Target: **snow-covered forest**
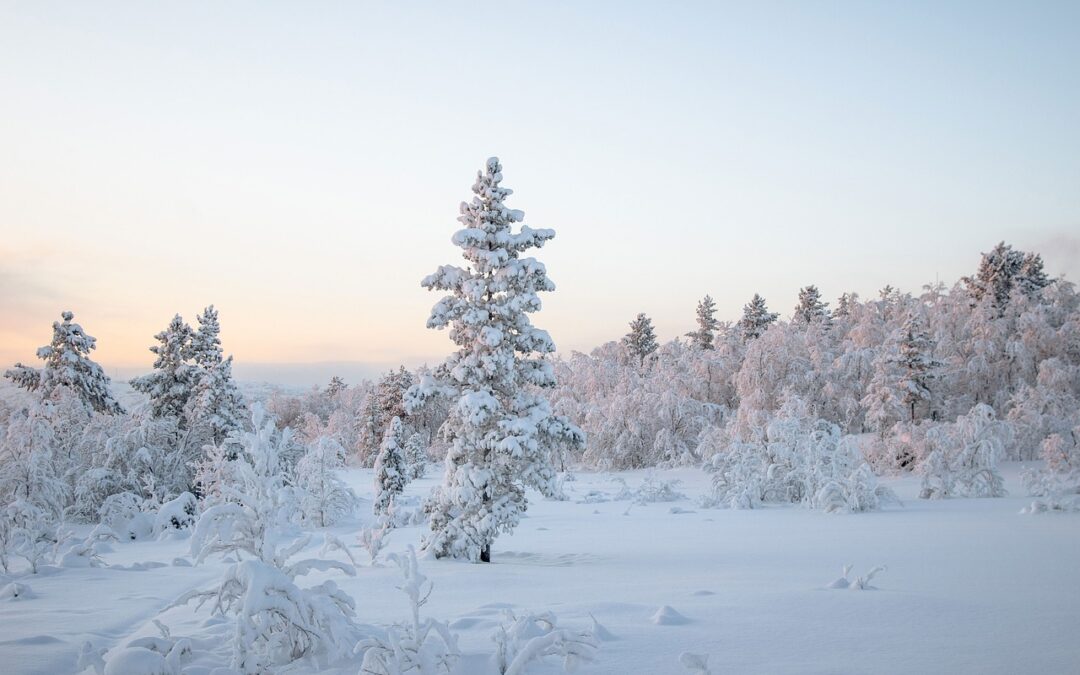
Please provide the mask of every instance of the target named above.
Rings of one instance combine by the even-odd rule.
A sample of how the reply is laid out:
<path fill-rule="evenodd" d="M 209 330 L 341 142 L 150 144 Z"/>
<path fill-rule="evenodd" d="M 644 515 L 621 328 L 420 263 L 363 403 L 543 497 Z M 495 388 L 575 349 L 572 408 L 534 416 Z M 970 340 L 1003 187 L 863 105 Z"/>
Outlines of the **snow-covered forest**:
<path fill-rule="evenodd" d="M 810 628 L 815 636 L 850 631 L 852 646 L 875 642 L 887 658 L 863 662 L 871 671 L 951 671 L 971 653 L 943 644 L 914 656 L 897 645 L 927 621 L 969 621 L 969 629 L 942 634 L 953 641 L 994 630 L 972 598 L 1001 599 L 1025 629 L 985 653 L 979 672 L 1060 671 L 1074 667 L 1076 654 L 1052 635 L 1075 623 L 1076 514 L 1080 509 L 1080 298 L 1072 282 L 1045 269 L 1040 255 L 1000 243 L 972 259 L 972 273 L 953 284 L 825 299 L 813 284 L 800 289 L 795 308 L 772 307 L 759 294 L 748 299 L 737 322 L 721 322 L 713 298 L 687 299 L 687 333 L 663 341 L 644 312 L 631 319 L 628 332 L 588 353 L 558 354 L 551 336 L 531 320 L 554 287 L 542 262 L 529 255 L 556 235 L 524 224 L 524 212 L 508 207 L 501 162 L 492 157 L 479 171 L 452 238 L 465 263 L 440 266 L 421 283 L 441 295 L 426 324 L 449 335 L 455 351 L 441 364 L 392 370 L 374 382 L 333 381 L 300 395 L 278 392 L 257 401 L 244 396 L 221 345 L 229 321 L 209 305 L 190 324 L 178 313 L 152 340 L 153 370 L 131 381 L 124 402 L 93 356 L 97 341 L 65 310 L 35 360 L 11 366 L 0 415 L 0 598 L 10 603 L 0 614 L 17 672 L 175 673 L 354 672 L 377 674 L 611 672 L 779 672 L 862 669 L 826 642 L 769 654 L 744 618 L 755 617 L 760 633 Z M 868 599 L 804 595 L 822 590 L 885 590 Z M 984 530 L 1000 543 L 981 541 L 978 555 L 961 552 L 962 543 Z M 783 568 L 766 551 L 802 555 L 804 565 Z M 940 603 L 942 618 L 927 618 L 922 602 Z M 647 584 L 630 600 L 617 586 Z M 560 587 L 550 598 L 532 588 L 546 583 Z M 1059 619 L 1037 618 L 1049 603 Z"/>

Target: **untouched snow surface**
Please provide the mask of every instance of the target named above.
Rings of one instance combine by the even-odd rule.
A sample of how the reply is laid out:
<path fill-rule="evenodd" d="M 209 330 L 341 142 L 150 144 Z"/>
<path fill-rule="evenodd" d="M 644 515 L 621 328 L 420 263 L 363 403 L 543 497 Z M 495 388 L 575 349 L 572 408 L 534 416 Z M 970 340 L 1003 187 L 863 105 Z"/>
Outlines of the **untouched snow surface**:
<path fill-rule="evenodd" d="M 659 479 L 680 479 L 688 500 L 640 505 L 608 500 L 622 489 L 611 474 L 580 474 L 565 486 L 570 501 L 546 501 L 531 492 L 529 511 L 513 535 L 498 538 L 490 566 L 422 559 L 422 570 L 436 585 L 423 614 L 449 622 L 465 653 L 456 671 L 462 675 L 493 673 L 487 661 L 494 648 L 491 637 L 505 609 L 555 612 L 561 627 L 588 629 L 598 622 L 604 632 L 595 661 L 581 666 L 580 674 L 685 674 L 679 655 L 706 655 L 713 673 L 1063 673 L 1080 671 L 1080 579 L 1080 514 L 1017 515 L 1025 503 L 1016 465 L 1006 468 L 1008 499 L 917 501 L 918 479 L 885 479 L 904 500 L 904 506 L 871 513 L 834 516 L 787 506 L 745 511 L 701 509 L 692 501 L 708 489 L 707 475 L 693 469 L 659 472 Z M 110 648 L 140 636 L 156 636 L 155 617 L 171 628 L 173 637 L 228 636 L 220 620 L 191 606 L 162 611 L 184 591 L 209 585 L 224 569 L 220 560 L 192 567 L 171 564 L 188 555 L 186 538 L 116 544 L 101 557 L 112 567 L 49 570 L 39 575 L 14 574 L 33 594 L 0 601 L 0 656 L 3 673 L 72 673 L 83 641 Z M 356 578 L 327 574 L 356 599 L 359 621 L 382 625 L 405 619 L 408 612 L 395 566 L 361 567 Z M 352 546 L 370 508 L 372 471 L 349 470 L 345 478 L 364 497 L 360 517 L 330 530 Z M 852 564 L 851 581 L 879 565 L 886 566 L 866 592 L 827 588 Z M 395 552 L 419 541 L 419 527 L 394 530 L 387 551 Z M 430 478 L 409 485 L 406 495 L 425 495 L 441 472 L 433 467 Z M 559 672 L 554 661 L 529 667 L 537 675 Z M 641 483 L 643 472 L 617 474 L 632 487 Z M 189 672 L 205 672 L 196 653 Z M 332 672 L 356 673 L 359 664 L 352 665 Z M 366 552 L 356 548 L 356 559 L 367 562 Z"/>

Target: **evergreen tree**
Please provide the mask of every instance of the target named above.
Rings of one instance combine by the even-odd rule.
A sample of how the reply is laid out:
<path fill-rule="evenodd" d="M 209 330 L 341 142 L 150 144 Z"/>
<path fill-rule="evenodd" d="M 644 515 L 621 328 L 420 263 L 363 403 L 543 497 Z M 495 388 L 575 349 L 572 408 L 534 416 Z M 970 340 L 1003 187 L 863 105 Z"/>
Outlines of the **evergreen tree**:
<path fill-rule="evenodd" d="M 858 293 L 843 293 L 838 300 L 836 309 L 832 316 L 839 318 L 846 318 L 850 317 L 854 307 L 858 304 Z"/>
<path fill-rule="evenodd" d="M 748 342 L 761 336 L 777 319 L 779 315 L 768 310 L 765 299 L 755 293 L 752 299 L 743 309 L 743 315 L 737 325 L 744 340 Z"/>
<path fill-rule="evenodd" d="M 658 345 L 651 319 L 643 313 L 639 313 L 635 319 L 630 323 L 630 331 L 623 339 L 623 343 L 627 348 L 630 354 L 638 359 L 640 364 L 644 364 L 644 359 L 657 350 Z"/>
<path fill-rule="evenodd" d="M 195 371 L 194 382 L 185 410 L 188 425 L 192 428 L 202 427 L 208 433 L 211 444 L 218 445 L 235 432 L 242 430 L 249 415 L 244 398 L 232 377 L 232 355 L 224 359 L 220 338 L 220 325 L 217 312 L 211 304 L 198 318 L 199 328 L 192 332 L 187 355 L 193 363 Z"/>
<path fill-rule="evenodd" d="M 460 207 L 462 228 L 451 237 L 454 244 L 462 248 L 467 267 L 443 266 L 421 282 L 426 288 L 450 292 L 436 304 L 426 325 L 433 329 L 450 328 L 450 337 L 459 348 L 437 373 L 444 377 L 426 377 L 407 395 L 406 410 L 417 410 L 427 397 L 440 392 L 458 398 L 443 429 L 450 446 L 447 453 L 445 479 L 429 504 L 431 532 L 424 545 L 438 557 L 454 557 L 489 563 L 492 544 L 498 533 L 512 530 L 527 507 L 525 487 L 535 487 L 548 497 L 556 494 L 555 472 L 550 461 L 551 449 L 559 443 L 585 444 L 580 430 L 552 412 L 550 404 L 536 389 L 555 386 L 554 368 L 545 357 L 556 349 L 548 333 L 531 325 L 528 315 L 542 307 L 537 292 L 555 290 L 543 264 L 520 253 L 541 246 L 555 236 L 553 230 L 522 226 L 515 232 L 512 224 L 522 221 L 524 214 L 503 204 L 512 191 L 501 186 L 502 168 L 497 158 L 490 158 L 473 185 L 474 199 Z"/>
<path fill-rule="evenodd" d="M 926 330 L 919 314 L 913 313 L 904 324 L 899 344 L 898 363 L 901 370 L 899 388 L 903 392 L 902 399 L 910 414 L 910 421 L 915 422 L 916 406 L 922 404 L 931 405 L 931 396 L 930 383 L 936 376 L 936 372 L 940 364 L 933 358 L 934 341 Z"/>
<path fill-rule="evenodd" d="M 114 399 L 110 389 L 110 381 L 100 366 L 89 357 L 90 352 L 96 348 L 96 339 L 85 333 L 80 325 L 72 322 L 74 313 L 65 310 L 62 314 L 62 322 L 53 322 L 53 337 L 51 343 L 38 349 L 37 357 L 45 362 L 43 368 L 37 369 L 18 363 L 4 375 L 18 386 L 31 391 L 38 392 L 42 401 L 53 400 L 58 396 L 60 387 L 69 390 L 89 409 L 106 414 L 122 414 L 123 410 L 119 403 Z"/>
<path fill-rule="evenodd" d="M 1028 296 L 1033 296 L 1051 283 L 1043 269 L 1043 262 L 1040 255 L 1017 250 L 1001 241 L 990 252 L 982 254 L 978 271 L 974 277 L 964 277 L 963 280 L 970 295 L 978 302 L 988 297 L 1000 314 L 1008 303 L 1012 291 L 1016 287 Z"/>
<path fill-rule="evenodd" d="M 166 329 L 153 336 L 160 344 L 150 347 L 150 351 L 158 356 L 153 365 L 154 370 L 149 374 L 132 379 L 130 383 L 133 388 L 149 396 L 153 417 L 182 417 L 198 378 L 198 369 L 187 362 L 190 357 L 193 332 L 178 313 L 172 319 Z"/>
<path fill-rule="evenodd" d="M 193 361 L 195 365 L 205 370 L 210 370 L 223 360 L 223 352 L 220 339 L 220 324 L 217 312 L 213 305 L 209 305 L 197 318 L 199 327 L 191 333 L 189 349 L 187 356 Z"/>
<path fill-rule="evenodd" d="M 700 349 L 709 350 L 714 349 L 714 337 L 720 323 L 715 319 L 715 301 L 707 294 L 697 305 L 696 316 L 698 329 L 686 335 L 691 338 L 693 344 Z"/>
<path fill-rule="evenodd" d="M 342 378 L 338 376 L 333 376 L 327 388 L 326 393 L 327 397 L 331 399 L 335 398 L 340 393 L 348 388 L 348 386 Z"/>
<path fill-rule="evenodd" d="M 362 459 L 373 458 L 377 455 L 387 428 L 391 420 L 395 417 L 406 418 L 403 396 L 415 382 L 414 376 L 402 366 L 396 371 L 391 370 L 379 380 L 374 389 L 364 399 L 360 414 L 361 446 L 364 451 Z"/>
<path fill-rule="evenodd" d="M 394 417 L 388 426 L 375 465 L 375 498 L 372 504 L 374 515 L 387 515 L 397 495 L 401 494 L 409 480 L 409 471 L 406 464 L 405 451 L 404 425 L 399 417 Z"/>
<path fill-rule="evenodd" d="M 794 311 L 792 323 L 808 325 L 817 322 L 827 322 L 830 318 L 830 313 L 827 308 L 828 303 L 822 302 L 820 292 L 814 284 L 800 289 L 799 294 L 799 301 Z"/>
<path fill-rule="evenodd" d="M 249 415 L 244 398 L 233 380 L 231 368 L 233 357 L 229 356 L 216 364 L 210 369 L 199 373 L 199 377 L 185 410 L 185 416 L 191 428 L 201 427 L 206 431 L 212 444 L 218 444 L 224 442 L 235 433 L 242 430 Z"/>

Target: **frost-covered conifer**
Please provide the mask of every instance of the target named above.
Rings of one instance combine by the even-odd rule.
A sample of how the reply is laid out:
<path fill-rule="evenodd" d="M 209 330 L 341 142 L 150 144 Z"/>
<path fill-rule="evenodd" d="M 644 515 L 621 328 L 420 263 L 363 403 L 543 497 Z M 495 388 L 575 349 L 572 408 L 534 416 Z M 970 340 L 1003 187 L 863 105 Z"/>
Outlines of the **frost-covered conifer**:
<path fill-rule="evenodd" d="M 697 330 L 686 334 L 691 338 L 692 344 L 701 349 L 708 350 L 714 349 L 714 338 L 720 323 L 715 319 L 715 301 L 707 294 L 697 305 L 696 318 L 698 326 Z"/>
<path fill-rule="evenodd" d="M 51 343 L 38 349 L 37 356 L 46 363 L 41 369 L 35 369 L 19 363 L 4 373 L 6 377 L 22 388 L 39 393 L 41 400 L 51 400 L 56 397 L 60 388 L 69 389 L 88 408 L 101 413 L 120 414 L 123 410 L 111 393 L 110 381 L 100 366 L 89 357 L 90 352 L 96 348 L 96 339 L 85 333 L 80 325 L 72 322 L 74 313 L 65 310 L 62 314 L 62 322 L 53 322 L 53 337 Z"/>
<path fill-rule="evenodd" d="M 386 431 L 378 457 L 375 464 L 375 498 L 372 505 L 375 516 L 387 514 L 396 496 L 402 493 L 409 480 L 409 469 L 406 463 L 404 430 L 404 426 L 399 417 L 394 417 Z"/>
<path fill-rule="evenodd" d="M 584 435 L 564 418 L 552 414 L 550 403 L 535 390 L 555 385 L 554 369 L 545 356 L 556 349 L 548 333 L 532 326 L 528 316 L 541 308 L 538 292 L 555 290 L 542 263 L 520 253 L 542 245 L 554 236 L 552 229 L 535 230 L 523 224 L 516 232 L 513 225 L 523 220 L 523 213 L 503 205 L 511 190 L 501 186 L 502 168 L 497 158 L 490 158 L 473 186 L 474 200 L 461 205 L 459 221 L 463 226 L 451 239 L 462 250 L 468 266 L 443 266 L 421 283 L 429 289 L 450 292 L 433 307 L 428 328 L 450 328 L 450 337 L 459 348 L 445 363 L 439 378 L 426 377 L 408 392 L 407 411 L 416 410 L 428 396 L 440 391 L 457 399 L 443 430 L 452 447 L 447 452 L 445 480 L 429 504 L 432 530 L 424 545 L 437 555 L 489 562 L 492 543 L 499 532 L 511 531 L 526 508 L 525 487 L 532 486 L 546 495 L 555 495 L 555 473 L 550 460 L 551 448 L 562 442 L 583 446 Z"/>
<path fill-rule="evenodd" d="M 232 355 L 200 372 L 185 409 L 185 415 L 189 427 L 201 429 L 205 432 L 211 444 L 220 444 L 244 428 L 246 418 L 249 414 L 244 398 L 232 377 Z"/>
<path fill-rule="evenodd" d="M 639 313 L 635 319 L 630 323 L 630 332 L 623 339 L 623 343 L 631 355 L 638 359 L 639 364 L 643 364 L 646 358 L 657 350 L 658 345 L 651 319 L 643 313 Z"/>
<path fill-rule="evenodd" d="M 737 325 L 744 341 L 749 341 L 761 336 L 766 331 L 768 327 L 776 321 L 779 315 L 768 310 L 765 299 L 759 295 L 755 293 L 752 299 L 743 309 L 743 315 Z"/>
<path fill-rule="evenodd" d="M 1043 269 L 1043 262 L 1040 255 L 1016 250 L 1000 241 L 991 251 L 983 254 L 976 274 L 972 277 L 964 277 L 963 281 L 970 295 L 977 301 L 989 298 L 992 304 L 1001 313 L 1009 301 L 1012 291 L 1016 288 L 1027 295 L 1033 296 L 1051 283 Z"/>
<path fill-rule="evenodd" d="M 396 371 L 391 371 L 381 378 L 371 393 L 365 398 L 360 416 L 361 463 L 368 465 L 376 458 L 381 447 L 387 429 L 393 417 L 399 417 L 404 421 L 406 417 L 403 397 L 410 387 L 415 384 L 415 377 L 402 366 Z"/>
<path fill-rule="evenodd" d="M 898 364 L 901 371 L 899 383 L 903 402 L 908 409 L 911 423 L 916 420 L 916 407 L 922 405 L 931 406 L 931 392 L 930 385 L 936 376 L 940 364 L 934 357 L 935 342 L 925 328 L 921 316 L 914 312 L 904 324 L 899 342 Z"/>
<path fill-rule="evenodd" d="M 332 376 L 331 380 L 326 389 L 326 394 L 328 398 L 333 399 L 340 393 L 348 388 L 348 386 L 342 378 L 338 376 Z"/>
<path fill-rule="evenodd" d="M 806 325 L 818 322 L 828 322 L 831 314 L 827 308 L 828 303 L 822 302 L 820 290 L 814 285 L 809 285 L 799 290 L 799 301 L 794 311 L 792 319 L 793 323 Z"/>
<path fill-rule="evenodd" d="M 149 348 L 157 357 L 153 365 L 154 372 L 132 379 L 130 383 L 133 388 L 149 396 L 152 413 L 156 417 L 172 417 L 181 418 L 198 378 L 198 370 L 189 361 L 193 332 L 189 325 L 185 323 L 180 315 L 176 314 L 165 329 L 153 337 L 160 343 Z"/>

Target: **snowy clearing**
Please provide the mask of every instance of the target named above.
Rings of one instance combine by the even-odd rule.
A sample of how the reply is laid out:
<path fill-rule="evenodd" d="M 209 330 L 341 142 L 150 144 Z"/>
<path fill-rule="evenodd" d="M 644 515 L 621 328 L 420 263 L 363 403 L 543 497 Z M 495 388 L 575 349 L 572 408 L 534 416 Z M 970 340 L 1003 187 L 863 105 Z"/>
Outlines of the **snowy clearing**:
<path fill-rule="evenodd" d="M 579 673 L 681 673 L 680 653 L 709 654 L 708 666 L 717 673 L 1075 672 L 1080 656 L 1074 633 L 1080 614 L 1080 589 L 1074 568 L 1080 556 L 1080 516 L 1070 514 L 1017 515 L 1027 503 L 1019 482 L 1020 464 L 1008 464 L 1004 472 L 1012 498 L 918 501 L 918 478 L 882 479 L 904 499 L 903 506 L 862 514 L 830 515 L 795 507 L 736 510 L 702 509 L 695 500 L 708 491 L 708 475 L 694 469 L 656 472 L 664 480 L 678 479 L 687 500 L 646 504 L 594 500 L 615 497 L 623 486 L 614 477 L 639 486 L 646 472 L 582 473 L 564 485 L 569 501 L 547 501 L 530 492 L 530 509 L 517 530 L 498 539 L 491 566 L 421 558 L 421 570 L 435 585 L 424 615 L 448 622 L 463 652 L 455 673 L 492 673 L 493 633 L 507 610 L 555 613 L 561 627 L 587 629 L 600 622 L 596 660 L 580 665 Z M 215 558 L 200 566 L 173 566 L 174 559 L 189 557 L 187 538 L 115 544 L 103 557 L 110 567 L 48 570 L 36 575 L 14 574 L 35 596 L 0 601 L 0 648 L 7 673 L 74 673 L 82 642 L 110 648 L 139 636 L 159 636 L 154 618 L 164 622 L 175 637 L 219 638 L 226 625 L 194 605 L 163 611 L 184 592 L 206 586 L 222 574 L 224 564 Z M 383 553 L 382 567 L 361 567 L 354 578 L 325 574 L 356 599 L 358 620 L 381 627 L 405 619 L 409 609 L 399 589 L 400 574 Z M 882 564 L 869 592 L 829 589 L 850 563 L 851 580 Z M 363 498 L 361 514 L 370 509 L 372 471 L 348 470 L 344 477 Z M 400 552 L 419 541 L 420 527 L 394 529 L 385 552 Z M 355 537 L 365 519 L 330 528 L 367 564 Z M 409 485 L 405 495 L 424 496 L 441 476 L 430 475 Z M 185 666 L 185 673 L 210 672 L 198 653 Z M 554 660 L 528 668 L 531 674 L 559 672 Z M 288 673 L 314 668 L 311 663 L 299 662 Z M 356 673 L 359 663 L 331 671 Z"/>

